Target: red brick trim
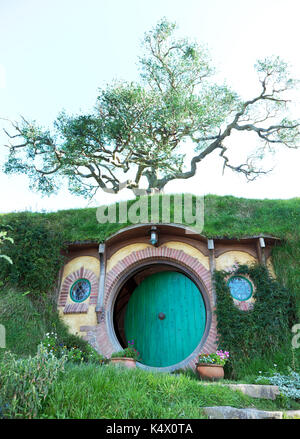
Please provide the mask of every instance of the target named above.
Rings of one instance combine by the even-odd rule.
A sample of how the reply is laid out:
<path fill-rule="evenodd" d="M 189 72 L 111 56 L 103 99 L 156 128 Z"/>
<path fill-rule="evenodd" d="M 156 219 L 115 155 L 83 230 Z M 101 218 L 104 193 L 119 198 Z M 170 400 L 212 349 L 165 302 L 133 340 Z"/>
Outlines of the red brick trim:
<path fill-rule="evenodd" d="M 235 305 L 242 311 L 248 311 L 253 309 L 254 305 L 254 303 L 252 302 L 244 301 L 240 301 L 242 302 L 234 301 Z"/>
<path fill-rule="evenodd" d="M 94 273 L 94 272 L 82 266 L 81 268 L 70 274 L 65 278 L 61 286 L 58 302 L 58 306 L 66 306 L 67 298 L 70 293 L 70 289 L 75 281 L 81 279 L 86 279 L 90 281 L 91 287 L 91 293 L 89 297 L 89 304 L 94 305 L 97 303 L 98 289 L 98 283 L 99 285 L 98 277 Z"/>
<path fill-rule="evenodd" d="M 180 264 L 184 268 L 186 267 L 188 270 L 193 272 L 196 277 L 200 279 L 208 292 L 211 303 L 212 303 L 212 288 L 210 271 L 205 268 L 197 259 L 180 250 L 162 246 L 160 247 L 149 247 L 138 251 L 134 251 L 119 261 L 107 272 L 104 299 L 104 306 L 106 306 L 109 298 L 119 280 L 125 273 L 130 271 L 139 265 L 140 263 L 149 261 L 150 264 L 152 260 L 173 261 Z"/>
<path fill-rule="evenodd" d="M 64 314 L 87 313 L 88 311 L 88 304 L 86 303 L 70 303 L 72 304 L 67 304 L 64 308 L 63 312 Z"/>

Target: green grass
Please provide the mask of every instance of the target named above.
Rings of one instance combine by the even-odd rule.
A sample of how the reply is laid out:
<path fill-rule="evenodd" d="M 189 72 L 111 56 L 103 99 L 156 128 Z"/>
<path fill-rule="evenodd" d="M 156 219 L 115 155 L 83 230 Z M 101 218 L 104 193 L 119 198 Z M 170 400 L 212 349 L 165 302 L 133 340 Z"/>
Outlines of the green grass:
<path fill-rule="evenodd" d="M 205 197 L 205 219 L 204 234 L 212 237 L 221 236 L 235 237 L 239 238 L 244 236 L 251 235 L 269 234 L 281 238 L 286 238 L 295 234 L 299 234 L 300 228 L 300 198 L 296 198 L 288 200 L 272 200 L 266 199 L 262 200 L 254 199 L 236 198 L 232 196 L 226 196 L 222 197 L 213 195 L 209 195 Z"/>
<path fill-rule="evenodd" d="M 288 200 L 256 200 L 237 198 L 230 196 L 221 197 L 212 195 L 207 195 L 204 201 L 204 209 L 205 217 L 203 233 L 205 236 L 212 237 L 225 236 L 238 238 L 249 235 L 268 234 L 282 238 L 291 237 L 300 232 L 300 198 L 296 198 Z M 63 226 L 66 232 L 66 238 L 71 241 L 91 239 L 92 240 L 106 239 L 111 234 L 131 223 L 121 224 L 98 224 L 96 217 L 96 209 L 91 208 L 89 209 L 78 209 L 61 211 L 54 213 L 46 214 L 48 219 L 55 222 L 60 226 Z M 171 219 L 173 210 L 171 202 Z"/>
<path fill-rule="evenodd" d="M 64 419 L 132 419 L 136 418 L 157 419 L 204 418 L 201 408 L 207 406 L 227 405 L 239 408 L 249 407 L 270 410 L 277 410 L 281 408 L 286 408 L 281 401 L 262 400 L 251 398 L 238 391 L 231 390 L 224 386 L 213 385 L 204 385 L 199 381 L 183 374 L 175 375 L 147 372 L 140 369 L 132 370 L 114 366 L 96 366 L 84 365 L 80 366 L 68 366 L 65 373 L 56 384 L 47 400 L 41 417 Z M 291 408 L 299 408 L 300 404 L 292 403 Z"/>
<path fill-rule="evenodd" d="M 56 307 L 56 302 L 45 294 L 38 298 L 29 294 L 15 290 L 2 288 L 0 291 L 0 324 L 5 326 L 6 349 L 0 349 L 0 356 L 7 349 L 21 357 L 25 357 L 36 354 L 38 345 L 44 337 L 47 332 L 53 332 L 57 333 L 58 338 L 62 339 L 67 344 L 76 345 L 84 351 L 87 342 L 81 338 L 70 334 L 67 327 L 59 317 Z"/>
<path fill-rule="evenodd" d="M 292 238 L 300 233 L 300 198 L 286 200 L 252 199 L 238 198 L 231 196 L 206 195 L 204 201 L 205 220 L 203 234 L 209 237 L 218 237 L 223 236 L 239 238 L 250 235 L 268 234 L 282 238 Z M 96 217 L 96 208 L 86 208 L 84 209 L 72 209 L 46 213 L 27 212 L 32 218 L 41 217 L 63 230 L 66 241 L 77 241 L 94 240 L 98 242 L 105 239 L 118 230 L 131 223 L 100 224 Z M 0 214 L 1 222 L 6 223 L 19 213 Z M 174 209 L 171 201 L 171 218 Z M 132 204 L 135 200 L 129 200 L 128 205 Z"/>
<path fill-rule="evenodd" d="M 46 325 L 42 315 L 28 298 L 20 293 L 11 290 L 7 291 L 2 290 L 0 293 L 0 323 L 5 326 L 6 334 L 6 348 L 21 356 L 32 355 L 36 354 L 37 345 L 43 337 L 46 331 Z"/>

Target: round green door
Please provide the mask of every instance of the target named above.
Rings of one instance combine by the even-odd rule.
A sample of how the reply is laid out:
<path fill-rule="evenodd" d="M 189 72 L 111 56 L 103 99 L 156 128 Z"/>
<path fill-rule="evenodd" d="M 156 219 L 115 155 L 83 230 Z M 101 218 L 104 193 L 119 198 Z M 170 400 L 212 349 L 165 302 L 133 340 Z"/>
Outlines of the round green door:
<path fill-rule="evenodd" d="M 203 298 L 197 286 L 186 276 L 177 272 L 166 271 L 154 274 L 143 280 L 130 297 L 125 314 L 125 332 L 127 340 L 134 340 L 135 347 L 139 351 L 142 358 L 141 363 L 155 367 L 166 367 L 179 363 L 190 355 L 199 344 L 204 333 L 206 321 L 206 313 Z"/>

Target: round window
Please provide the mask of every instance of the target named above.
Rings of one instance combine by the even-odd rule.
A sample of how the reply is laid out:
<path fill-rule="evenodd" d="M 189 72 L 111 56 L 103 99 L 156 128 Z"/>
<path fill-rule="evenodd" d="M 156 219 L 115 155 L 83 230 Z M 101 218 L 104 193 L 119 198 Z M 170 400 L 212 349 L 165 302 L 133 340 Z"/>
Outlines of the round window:
<path fill-rule="evenodd" d="M 79 279 L 72 285 L 70 293 L 71 299 L 76 302 L 81 302 L 85 300 L 89 297 L 91 290 L 91 286 L 90 282 L 86 279 Z"/>
<path fill-rule="evenodd" d="M 234 276 L 229 279 L 227 284 L 230 290 L 231 296 L 235 299 L 239 301 L 245 301 L 251 298 L 253 292 L 253 288 L 251 283 L 247 278 L 240 276 Z"/>

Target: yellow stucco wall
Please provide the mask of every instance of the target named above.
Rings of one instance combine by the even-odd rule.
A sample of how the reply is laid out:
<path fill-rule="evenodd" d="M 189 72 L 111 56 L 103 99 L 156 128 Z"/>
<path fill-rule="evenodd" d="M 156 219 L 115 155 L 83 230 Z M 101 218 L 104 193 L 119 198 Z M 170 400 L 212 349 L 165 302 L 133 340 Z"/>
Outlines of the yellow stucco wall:
<path fill-rule="evenodd" d="M 216 270 L 224 270 L 232 267 L 235 263 L 244 264 L 248 265 L 259 261 L 247 252 L 237 251 L 228 251 L 219 256 L 216 260 Z M 276 277 L 272 262 L 271 256 L 266 260 L 266 265 L 272 277 Z"/>
<path fill-rule="evenodd" d="M 131 244 L 124 247 L 123 247 L 112 255 L 110 259 L 107 260 L 106 268 L 106 272 L 110 271 L 118 262 L 127 256 L 134 251 L 139 251 L 152 246 L 149 244 L 141 243 L 137 243 L 135 244 Z"/>
<path fill-rule="evenodd" d="M 241 264 L 245 264 L 249 265 L 249 264 L 257 262 L 257 259 L 253 257 L 253 256 L 246 252 L 238 251 L 228 251 L 216 258 L 216 269 L 219 270 L 224 270 L 230 268 L 236 263 Z"/>
<path fill-rule="evenodd" d="M 107 260 L 106 271 L 110 271 L 118 262 L 127 256 L 134 251 L 139 251 L 152 246 L 150 244 L 140 243 L 131 244 L 124 247 L 119 250 L 113 254 L 109 260 Z M 175 241 L 171 241 L 161 245 L 169 248 L 181 250 L 197 259 L 203 264 L 206 269 L 209 269 L 209 258 L 203 255 L 199 250 L 192 246 L 188 244 L 180 242 Z"/>
<path fill-rule="evenodd" d="M 199 260 L 200 263 L 208 270 L 209 270 L 209 258 L 202 254 L 199 250 L 192 246 L 188 244 L 180 242 L 172 241 L 171 241 L 164 244 L 166 247 L 178 250 L 182 250 L 183 251 L 187 254 Z"/>
<path fill-rule="evenodd" d="M 84 335 L 82 334 L 84 333 L 80 332 L 80 327 L 83 326 L 92 326 L 97 324 L 97 322 L 95 310 L 96 305 L 90 305 L 86 314 L 82 313 L 78 314 L 64 314 L 63 311 L 64 307 L 59 307 L 58 311 L 60 316 L 64 322 L 65 323 L 66 323 L 69 328 L 70 333 L 77 335 Z"/>
<path fill-rule="evenodd" d="M 63 311 L 64 307 L 58 307 L 58 311 L 61 318 L 67 325 L 71 333 L 74 334 L 83 335 L 80 332 L 80 326 L 88 326 L 97 324 L 95 309 L 96 305 L 89 305 L 87 313 L 80 313 L 64 314 Z M 67 276 L 83 267 L 91 271 L 99 278 L 100 270 L 100 264 L 99 260 L 95 257 L 91 256 L 81 256 L 73 259 L 66 264 L 63 271 L 61 286 Z M 66 304 L 74 303 L 71 299 L 69 293 L 68 295 Z M 86 301 L 82 302 L 89 304 L 89 297 Z"/>

